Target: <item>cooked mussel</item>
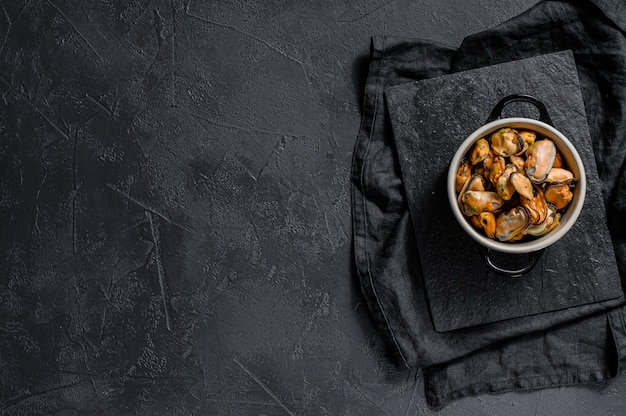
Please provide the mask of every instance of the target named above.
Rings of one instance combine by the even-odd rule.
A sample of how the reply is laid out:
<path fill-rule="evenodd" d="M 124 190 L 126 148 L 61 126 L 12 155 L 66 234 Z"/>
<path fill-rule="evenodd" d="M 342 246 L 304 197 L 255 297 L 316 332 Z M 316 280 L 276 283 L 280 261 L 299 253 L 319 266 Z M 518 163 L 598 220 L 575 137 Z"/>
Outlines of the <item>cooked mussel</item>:
<path fill-rule="evenodd" d="M 556 155 L 556 147 L 552 141 L 548 139 L 537 140 L 533 145 L 531 145 L 526 152 L 525 170 L 530 180 L 537 183 L 542 181 L 545 179 L 552 168 Z"/>
<path fill-rule="evenodd" d="M 505 242 L 512 242 L 540 237 L 550 232 L 558 225 L 564 210 L 573 198 L 577 179 L 562 158 L 554 142 L 550 139 L 541 137 L 534 131 L 504 127 L 486 137 L 480 138 L 468 151 L 458 167 L 456 179 L 457 201 L 462 212 L 472 226 L 489 238 Z"/>
<path fill-rule="evenodd" d="M 474 174 L 470 179 L 466 181 L 463 187 L 459 193 L 457 199 L 458 203 L 465 215 L 475 215 L 473 214 L 465 214 L 464 205 L 463 207 L 462 197 L 466 192 L 471 191 L 485 191 L 486 189 L 485 185 L 486 185 L 485 179 L 480 174 Z"/>
<path fill-rule="evenodd" d="M 525 163 L 525 159 L 519 156 L 510 156 L 509 160 L 510 160 L 511 163 L 518 167 L 518 169 L 523 170 L 524 168 Z"/>
<path fill-rule="evenodd" d="M 461 162 L 457 170 L 456 176 L 455 185 L 456 192 L 460 192 L 467 180 L 469 180 L 472 175 L 472 167 L 469 161 L 464 158 Z"/>
<path fill-rule="evenodd" d="M 488 191 L 467 191 L 460 196 L 459 200 L 459 204 L 462 212 L 467 216 L 477 215 L 486 211 L 492 212 L 498 210 L 503 205 L 504 201 L 496 192 Z"/>
<path fill-rule="evenodd" d="M 556 183 L 546 187 L 545 192 L 544 192 L 546 201 L 556 206 L 556 208 L 560 210 L 565 208 L 569 204 L 573 198 L 573 194 L 569 184 L 563 183 Z"/>
<path fill-rule="evenodd" d="M 550 183 L 567 183 L 569 184 L 575 182 L 574 174 L 570 171 L 566 169 L 562 168 L 553 167 L 549 172 L 543 182 Z"/>
<path fill-rule="evenodd" d="M 497 155 L 505 157 L 509 157 L 513 155 L 517 155 L 523 152 L 525 147 L 525 141 L 516 130 L 506 127 L 495 132 L 490 135 L 491 147 L 492 151 Z"/>
<path fill-rule="evenodd" d="M 524 234 L 533 236 L 538 237 L 546 234 L 556 227 L 559 223 L 561 214 L 558 212 L 556 207 L 552 204 L 548 203 L 547 206 L 547 213 L 546 217 L 544 221 L 538 224 L 534 224 L 528 225 L 524 231 Z"/>
<path fill-rule="evenodd" d="M 547 215 L 548 210 L 547 203 L 544 193 L 538 186 L 534 186 L 532 198 L 527 198 L 523 196 L 520 196 L 520 201 L 521 205 L 527 209 L 528 213 L 529 223 L 534 224 L 538 224 L 542 223 L 545 219 Z"/>
<path fill-rule="evenodd" d="M 518 168 L 513 164 L 508 164 L 505 168 L 502 174 L 498 179 L 496 185 L 496 190 L 501 197 L 505 200 L 510 200 L 515 192 L 515 188 L 513 184 L 510 180 L 512 174 L 518 171 Z"/>
<path fill-rule="evenodd" d="M 463 187 L 459 193 L 459 199 L 462 194 L 468 191 L 485 191 L 487 186 L 486 181 L 482 175 L 478 174 L 473 174 L 468 181 L 466 181 Z"/>
<path fill-rule="evenodd" d="M 516 191 L 522 196 L 529 199 L 533 198 L 533 185 L 529 178 L 522 173 L 518 171 L 511 174 L 510 181 Z"/>
<path fill-rule="evenodd" d="M 476 217 L 479 219 L 479 223 L 486 235 L 488 237 L 493 239 L 495 237 L 496 227 L 496 218 L 493 212 L 482 212 Z"/>
<path fill-rule="evenodd" d="M 485 138 L 481 138 L 475 143 L 474 147 L 470 156 L 470 161 L 472 165 L 476 165 L 484 160 L 491 152 L 490 148 L 489 143 Z"/>
<path fill-rule="evenodd" d="M 496 156 L 493 161 L 489 173 L 489 180 L 494 186 L 497 185 L 497 181 L 504 171 L 506 164 L 504 157 L 500 156 Z"/>
<path fill-rule="evenodd" d="M 483 167 L 486 172 L 490 172 L 488 171 L 490 170 L 494 160 L 494 156 L 492 152 L 490 151 L 485 157 L 482 162 Z"/>
<path fill-rule="evenodd" d="M 553 163 L 553 168 L 560 168 L 564 167 L 564 165 L 561 154 L 557 149 L 557 151 L 554 162 Z"/>
<path fill-rule="evenodd" d="M 524 151 L 529 147 L 534 144 L 534 143 L 536 139 L 536 133 L 532 131 L 525 130 L 523 131 L 519 131 L 519 135 L 521 136 L 525 143 L 525 147 Z"/>
<path fill-rule="evenodd" d="M 510 241 L 518 236 L 518 234 L 524 230 L 528 224 L 529 219 L 527 211 L 524 207 L 517 206 L 501 214 L 496 219 L 496 228 L 495 237 L 501 241 Z"/>

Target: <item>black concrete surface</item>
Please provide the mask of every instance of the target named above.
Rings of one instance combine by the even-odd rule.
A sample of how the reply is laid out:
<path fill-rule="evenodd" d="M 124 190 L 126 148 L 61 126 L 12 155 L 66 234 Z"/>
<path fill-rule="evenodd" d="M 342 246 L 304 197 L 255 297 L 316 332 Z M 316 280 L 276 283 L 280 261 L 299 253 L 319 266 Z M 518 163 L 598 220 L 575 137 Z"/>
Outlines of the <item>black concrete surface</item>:
<path fill-rule="evenodd" d="M 364 308 L 351 268 L 349 171 L 353 146 L 360 121 L 359 109 L 371 34 L 410 35 L 456 46 L 467 35 L 491 27 L 530 8 L 536 0 L 409 1 L 405 0 L 288 1 L 112 0 L 1 0 L 0 23 L 0 415 L 620 415 L 625 414 L 626 376 L 620 376 L 606 386 L 564 388 L 462 399 L 435 413 L 425 405 L 421 373 L 396 367 Z"/>

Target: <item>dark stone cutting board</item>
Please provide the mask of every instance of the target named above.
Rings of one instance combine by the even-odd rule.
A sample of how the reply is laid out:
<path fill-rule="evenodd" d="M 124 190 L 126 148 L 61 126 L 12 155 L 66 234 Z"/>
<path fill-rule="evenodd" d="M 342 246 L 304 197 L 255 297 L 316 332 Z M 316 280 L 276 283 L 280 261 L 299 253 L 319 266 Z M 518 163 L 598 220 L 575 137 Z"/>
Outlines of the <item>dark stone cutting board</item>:
<path fill-rule="evenodd" d="M 596 302 L 613 300 L 606 307 L 622 303 L 623 295 L 612 244 L 606 224 L 605 210 L 575 65 L 571 51 L 565 51 L 387 88 L 385 93 L 410 211 L 418 244 L 418 252 L 433 322 L 436 330 L 441 332 L 519 317 L 543 314 Z M 502 97 L 518 93 L 533 95 L 545 104 L 556 128 L 573 142 L 581 156 L 587 173 L 588 187 L 584 207 L 578 221 L 568 234 L 546 250 L 533 270 L 520 278 L 508 278 L 491 272 L 484 264 L 480 247 L 463 232 L 453 216 L 446 195 L 446 176 L 448 167 L 458 145 L 473 131 L 484 124 L 493 107 Z M 522 103 L 506 106 L 503 117 L 536 117 L 537 110 Z"/>

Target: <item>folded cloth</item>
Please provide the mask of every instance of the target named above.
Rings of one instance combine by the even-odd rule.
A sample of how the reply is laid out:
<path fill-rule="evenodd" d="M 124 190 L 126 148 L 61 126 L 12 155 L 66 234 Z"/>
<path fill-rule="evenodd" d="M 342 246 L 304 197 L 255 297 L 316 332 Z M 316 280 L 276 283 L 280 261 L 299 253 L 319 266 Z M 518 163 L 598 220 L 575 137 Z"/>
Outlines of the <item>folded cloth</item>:
<path fill-rule="evenodd" d="M 574 55 L 606 208 L 610 233 L 622 282 L 626 273 L 626 176 L 624 168 L 626 152 L 626 92 L 623 82 L 626 77 L 626 42 L 623 7 L 619 1 L 598 0 L 590 2 L 544 1 L 525 13 L 495 28 L 467 38 L 457 50 L 422 40 L 381 37 L 373 38 L 369 75 L 366 84 L 362 122 L 354 152 L 352 177 L 353 233 L 356 269 L 365 299 L 379 328 L 406 366 L 424 368 L 426 398 L 431 407 L 441 407 L 453 399 L 468 395 L 603 381 L 616 375 L 620 363 L 626 363 L 626 331 L 623 307 L 581 318 L 566 309 L 553 313 L 570 315 L 573 321 L 548 328 L 537 327 L 536 322 L 495 322 L 479 328 L 467 328 L 438 333 L 433 329 L 411 221 L 396 149 L 383 94 L 385 87 L 475 68 L 570 49 Z"/>

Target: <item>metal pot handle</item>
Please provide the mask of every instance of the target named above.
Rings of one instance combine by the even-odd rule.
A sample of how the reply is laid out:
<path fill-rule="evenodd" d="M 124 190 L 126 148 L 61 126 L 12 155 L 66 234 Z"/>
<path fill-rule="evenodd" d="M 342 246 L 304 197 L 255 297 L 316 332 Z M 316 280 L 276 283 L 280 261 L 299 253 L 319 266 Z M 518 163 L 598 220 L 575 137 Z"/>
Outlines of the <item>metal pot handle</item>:
<path fill-rule="evenodd" d="M 525 94 L 515 94 L 502 98 L 496 105 L 487 119 L 487 123 L 501 118 L 501 113 L 505 106 L 513 102 L 526 102 L 534 105 L 539 111 L 539 120 L 547 124 L 551 125 L 553 124 L 545 105 L 535 97 Z"/>
<path fill-rule="evenodd" d="M 525 266 L 515 270 L 510 270 L 499 266 L 495 264 L 490 256 L 492 249 L 487 249 L 484 254 L 483 259 L 487 267 L 493 271 L 499 274 L 507 277 L 516 278 L 522 276 L 531 270 L 536 264 L 541 257 L 543 253 L 544 249 L 538 251 L 527 253 L 528 257 L 528 260 Z"/>

